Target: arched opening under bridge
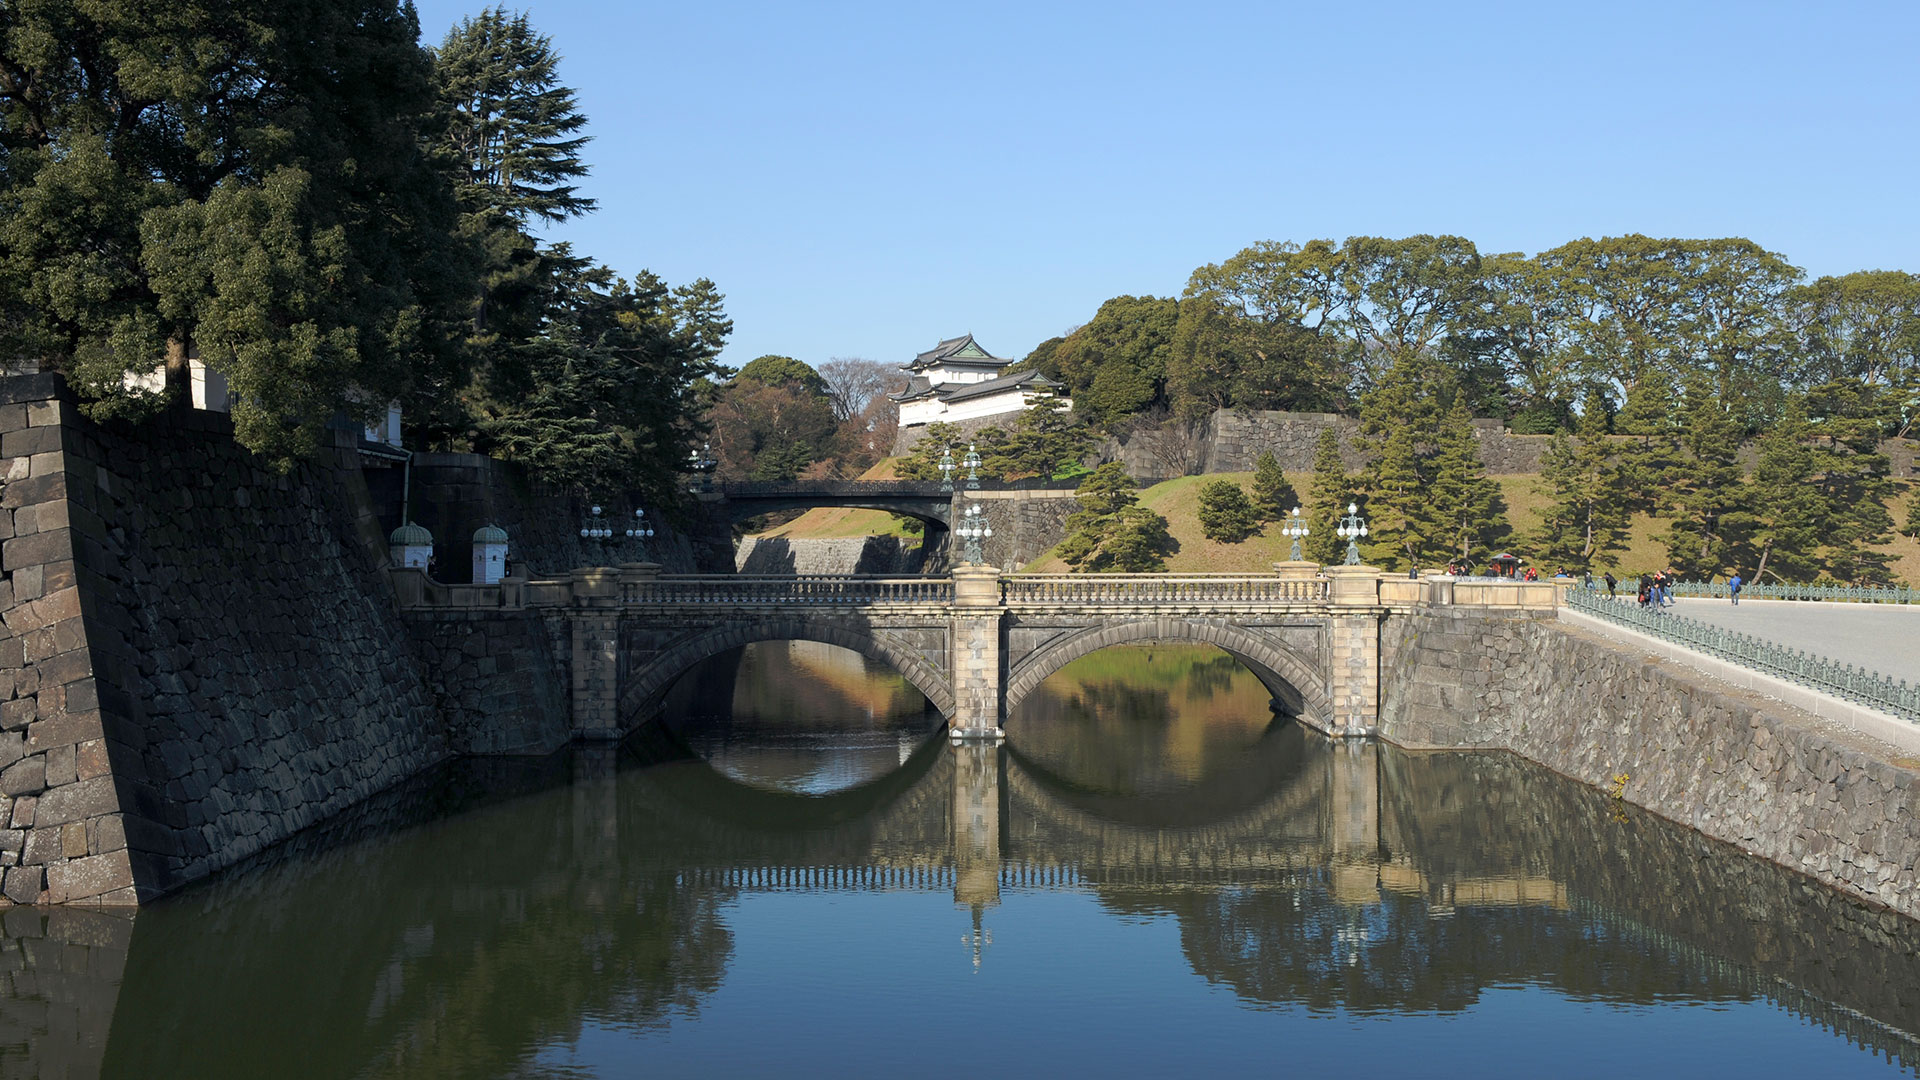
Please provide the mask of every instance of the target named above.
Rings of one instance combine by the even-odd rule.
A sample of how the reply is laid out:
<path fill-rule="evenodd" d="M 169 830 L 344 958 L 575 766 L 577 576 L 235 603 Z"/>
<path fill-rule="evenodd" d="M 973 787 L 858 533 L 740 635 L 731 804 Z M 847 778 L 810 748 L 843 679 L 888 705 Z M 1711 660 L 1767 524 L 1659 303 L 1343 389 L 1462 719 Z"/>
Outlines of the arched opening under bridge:
<path fill-rule="evenodd" d="M 823 796 L 867 785 L 900 768 L 938 733 L 944 720 L 929 698 L 887 660 L 838 645 L 805 638 L 760 640 L 714 653 L 688 666 L 662 693 L 655 723 L 722 776 L 747 787 L 802 796 Z"/>

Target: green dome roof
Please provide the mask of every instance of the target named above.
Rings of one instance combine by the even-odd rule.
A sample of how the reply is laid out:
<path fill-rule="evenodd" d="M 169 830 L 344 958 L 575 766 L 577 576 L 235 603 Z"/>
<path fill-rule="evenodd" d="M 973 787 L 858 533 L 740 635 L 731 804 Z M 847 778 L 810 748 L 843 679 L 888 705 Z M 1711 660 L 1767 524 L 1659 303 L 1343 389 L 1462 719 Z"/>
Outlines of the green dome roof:
<path fill-rule="evenodd" d="M 433 542 L 432 534 L 424 528 L 411 522 L 407 522 L 390 534 L 390 546 L 431 546 Z"/>
<path fill-rule="evenodd" d="M 509 537 L 505 531 L 494 525 L 488 525 L 479 529 L 474 533 L 472 542 L 476 544 L 489 543 L 505 544 L 509 542 Z"/>

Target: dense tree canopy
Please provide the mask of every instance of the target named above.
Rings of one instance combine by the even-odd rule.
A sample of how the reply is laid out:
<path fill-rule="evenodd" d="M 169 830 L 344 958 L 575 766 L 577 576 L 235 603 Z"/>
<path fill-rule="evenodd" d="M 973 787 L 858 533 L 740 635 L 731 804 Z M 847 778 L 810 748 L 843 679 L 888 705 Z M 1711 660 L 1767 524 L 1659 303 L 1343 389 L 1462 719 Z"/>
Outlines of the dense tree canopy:
<path fill-rule="evenodd" d="M 1903 434 L 1920 414 L 1920 277 L 1900 271 L 1868 271 L 1802 284 L 1803 273 L 1783 256 L 1740 237 L 1693 240 L 1632 235 L 1576 240 L 1533 256 L 1515 253 L 1483 255 L 1463 236 L 1261 242 L 1194 271 L 1179 301 L 1123 296 L 1107 301 L 1083 328 L 1043 343 L 1023 362 L 1065 382 L 1081 416 L 1112 429 L 1157 408 L 1189 420 L 1222 408 L 1357 412 L 1360 399 L 1400 360 L 1417 355 L 1445 373 L 1475 416 L 1503 419 L 1522 432 L 1572 431 L 1582 402 L 1609 417 L 1609 430 L 1646 433 L 1652 408 L 1669 408 L 1695 376 L 1721 397 L 1742 435 L 1755 435 L 1782 412 L 1787 395 L 1841 377 L 1877 388 L 1882 431 Z"/>
<path fill-rule="evenodd" d="M 237 396 L 234 419 L 242 442 L 283 462 L 305 449 L 336 410 L 368 414 L 390 399 L 457 379 L 458 331 L 469 261 L 455 238 L 455 208 L 445 179 L 424 153 L 423 132 L 436 107 L 412 9 L 389 0 L 172 4 L 159 19 L 142 4 L 30 1 L 8 6 L 0 46 L 0 340 L 8 352 L 65 372 L 99 413 L 139 414 L 160 397 L 126 381 L 166 363 L 175 394 L 183 388 L 190 354 L 225 374 Z"/>

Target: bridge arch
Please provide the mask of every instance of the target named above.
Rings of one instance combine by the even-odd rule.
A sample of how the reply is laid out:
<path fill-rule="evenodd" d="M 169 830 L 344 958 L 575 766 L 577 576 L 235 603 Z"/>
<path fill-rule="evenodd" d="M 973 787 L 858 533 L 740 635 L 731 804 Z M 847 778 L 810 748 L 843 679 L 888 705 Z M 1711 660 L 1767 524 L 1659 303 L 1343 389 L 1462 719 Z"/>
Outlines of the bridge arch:
<path fill-rule="evenodd" d="M 670 685 L 694 665 L 721 652 L 763 641 L 807 640 L 842 647 L 891 666 L 926 697 L 945 718 L 953 715 L 953 694 L 946 676 L 915 652 L 894 641 L 881 629 L 871 630 L 843 620 L 807 617 L 779 617 L 723 624 L 674 643 L 635 668 L 624 682 L 619 698 L 619 722 L 628 727 L 656 711 Z"/>
<path fill-rule="evenodd" d="M 1324 675 L 1314 665 L 1278 639 L 1227 623 L 1189 619 L 1157 618 L 1091 627 L 1050 642 L 1017 661 L 1007 675 L 1003 715 L 1008 715 L 1049 676 L 1072 661 L 1109 646 L 1146 641 L 1187 641 L 1214 645 L 1236 658 L 1257 676 L 1277 700 L 1311 719 L 1324 723 L 1332 715 Z"/>

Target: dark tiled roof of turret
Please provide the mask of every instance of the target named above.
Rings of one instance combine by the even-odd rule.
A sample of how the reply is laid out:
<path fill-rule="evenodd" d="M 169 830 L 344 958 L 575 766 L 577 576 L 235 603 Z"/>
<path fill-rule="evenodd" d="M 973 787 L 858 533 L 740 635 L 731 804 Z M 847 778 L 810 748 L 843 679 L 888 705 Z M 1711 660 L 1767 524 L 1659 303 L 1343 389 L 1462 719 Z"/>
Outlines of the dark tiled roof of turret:
<path fill-rule="evenodd" d="M 953 402 L 997 394 L 1017 389 L 1056 390 L 1062 385 L 1035 370 L 1017 374 L 965 385 L 952 390 L 942 390 L 936 391 L 942 401 Z"/>
<path fill-rule="evenodd" d="M 992 356 L 969 334 L 941 341 L 934 349 L 918 354 L 909 366 L 910 371 L 951 361 L 970 366 L 983 367 L 1005 366 L 1013 361 Z"/>
<path fill-rule="evenodd" d="M 935 391 L 928 377 L 923 375 L 913 375 L 910 380 L 909 386 L 902 391 L 887 395 L 893 400 L 903 402 L 917 399 L 932 395 Z"/>

